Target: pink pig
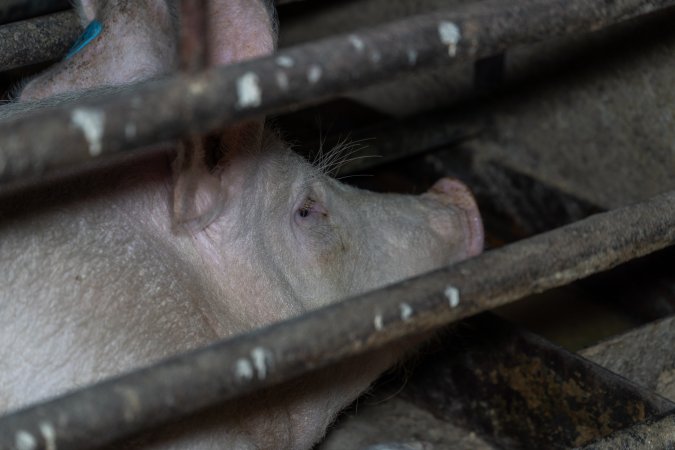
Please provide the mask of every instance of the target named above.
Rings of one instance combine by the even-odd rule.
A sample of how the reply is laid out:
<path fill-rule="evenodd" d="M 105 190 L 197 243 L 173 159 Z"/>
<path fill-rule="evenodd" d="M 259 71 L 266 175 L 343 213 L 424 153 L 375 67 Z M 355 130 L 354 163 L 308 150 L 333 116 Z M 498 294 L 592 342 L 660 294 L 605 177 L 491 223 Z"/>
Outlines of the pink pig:
<path fill-rule="evenodd" d="M 223 338 L 245 332 L 480 253 L 484 242 L 480 215 L 469 190 L 459 182 L 444 178 L 421 196 L 370 193 L 340 183 L 295 154 L 275 134 L 258 127 L 254 133 L 223 133 L 223 145 L 229 148 L 215 172 L 202 167 L 202 176 L 192 173 L 207 204 L 219 201 L 216 215 L 202 228 L 177 231 L 172 218 L 172 164 L 165 153 L 63 184 L 49 192 L 34 192 L 17 202 L 0 203 L 0 305 L 0 412 L 7 412 L 93 382 Z M 321 439 L 334 417 L 400 356 L 395 350 L 310 375 L 244 401 L 217 408 L 135 439 L 128 448 L 161 449 L 308 449 Z M 102 28 L 76 53 L 26 84 L 18 99 L 22 102 L 57 95 L 73 96 L 81 90 L 134 82 L 170 73 L 177 68 L 177 6 L 162 0 L 83 0 L 76 2 L 84 26 L 97 19 Z M 265 4 L 248 0 L 212 0 L 209 5 L 208 64 L 225 64 L 273 52 L 275 43 L 274 22 Z M 219 189 L 208 187 L 215 178 Z"/>

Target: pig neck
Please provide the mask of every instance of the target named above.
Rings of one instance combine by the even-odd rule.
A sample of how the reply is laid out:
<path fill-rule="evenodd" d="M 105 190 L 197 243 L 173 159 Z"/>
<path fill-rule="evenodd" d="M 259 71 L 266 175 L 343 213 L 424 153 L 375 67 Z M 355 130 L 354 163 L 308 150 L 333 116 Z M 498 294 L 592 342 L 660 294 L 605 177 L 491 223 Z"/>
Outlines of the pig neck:
<path fill-rule="evenodd" d="M 216 337 L 222 337 L 246 331 L 272 322 L 284 316 L 296 314 L 295 308 L 285 313 L 277 309 L 268 311 L 258 303 L 269 294 L 269 278 L 255 261 L 257 254 L 249 233 L 241 233 L 238 213 L 243 203 L 241 190 L 237 186 L 244 186 L 251 164 L 241 164 L 224 175 L 228 181 L 226 199 L 228 205 L 216 222 L 203 230 L 192 230 L 188 227 L 175 226 L 172 222 L 172 203 L 173 188 L 170 157 L 163 156 L 126 174 L 124 178 L 131 181 L 131 187 L 116 199 L 116 207 L 125 213 L 127 221 L 133 223 L 145 233 L 170 248 L 171 252 L 183 267 L 188 268 L 199 277 L 200 295 L 196 296 L 186 288 L 185 299 L 195 304 L 207 319 Z M 292 293 L 287 290 L 277 288 L 280 297 L 287 299 L 292 298 Z M 253 287 L 245 281 L 252 278 L 256 279 Z M 281 303 L 289 304 L 288 299 Z"/>

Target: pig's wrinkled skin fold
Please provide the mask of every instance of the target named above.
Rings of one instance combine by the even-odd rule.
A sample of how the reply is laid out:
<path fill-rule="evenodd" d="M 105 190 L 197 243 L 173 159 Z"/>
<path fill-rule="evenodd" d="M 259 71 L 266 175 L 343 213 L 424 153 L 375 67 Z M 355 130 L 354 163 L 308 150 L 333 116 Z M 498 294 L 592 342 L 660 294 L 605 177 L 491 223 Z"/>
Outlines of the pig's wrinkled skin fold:
<path fill-rule="evenodd" d="M 219 211 L 204 229 L 177 229 L 172 217 L 175 182 L 169 151 L 59 184 L 57 188 L 28 191 L 0 202 L 0 380 L 0 412 L 6 412 L 220 339 L 239 334 L 476 254 L 482 250 L 483 236 L 479 213 L 470 192 L 459 182 L 443 178 L 422 196 L 371 193 L 341 184 L 298 156 L 272 132 L 266 131 L 253 140 L 241 140 L 242 135 L 229 129 L 222 133 L 226 154 L 218 165 Z M 237 402 L 229 403 L 144 435 L 119 448 L 168 449 L 309 449 L 322 437 L 335 416 L 413 344 L 408 342 L 352 359 Z M 16 110 L 30 110 L 53 95 L 72 96 L 79 90 L 114 86 L 167 73 L 175 68 L 175 6 L 161 0 L 105 1 L 77 1 L 83 24 L 95 17 L 104 23 L 104 38 L 98 38 L 76 55 L 26 84 Z M 208 37 L 214 43 L 211 64 L 228 63 L 272 51 L 274 43 L 273 22 L 259 2 L 236 0 L 211 0 L 210 20 L 227 24 L 228 31 Z M 195 180 L 216 176 L 205 169 Z M 204 195 L 213 199 L 213 193 L 202 186 Z M 2 116 L 12 109 L 4 106 Z"/>

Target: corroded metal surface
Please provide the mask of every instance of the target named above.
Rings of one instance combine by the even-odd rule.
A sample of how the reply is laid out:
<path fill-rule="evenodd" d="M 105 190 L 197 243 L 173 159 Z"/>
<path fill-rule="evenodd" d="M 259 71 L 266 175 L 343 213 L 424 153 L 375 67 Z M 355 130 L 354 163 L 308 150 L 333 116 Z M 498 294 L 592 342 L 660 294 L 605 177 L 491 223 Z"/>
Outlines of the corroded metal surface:
<path fill-rule="evenodd" d="M 379 445 L 382 450 L 386 449 L 395 450 L 395 446 L 385 446 L 394 443 L 406 443 L 409 447 L 400 447 L 409 450 L 496 450 L 501 447 L 493 445 L 471 430 L 459 427 L 452 423 L 435 417 L 428 411 L 389 392 L 371 395 L 359 401 L 357 410 L 344 413 L 342 419 L 329 431 L 325 441 L 320 444 L 316 450 L 367 450 Z"/>
<path fill-rule="evenodd" d="M 3 0 L 0 4 L 0 25 L 15 21 L 24 20 L 36 16 L 51 13 L 69 8 L 70 4 L 69 0 Z M 64 31 L 55 30 L 56 35 Z"/>
<path fill-rule="evenodd" d="M 582 445 L 592 440 L 675 408 L 675 404 L 633 384 L 626 380 L 535 335 L 516 329 L 494 316 L 483 315 L 461 323 L 446 332 L 442 350 L 435 350 L 425 363 L 418 367 L 408 383 L 405 396 L 425 407 L 435 415 L 455 422 L 490 437 L 500 446 L 519 448 L 566 448 Z"/>
<path fill-rule="evenodd" d="M 76 14 L 71 11 L 67 11 L 23 21 L 11 23 L 0 27 L 0 71 L 8 70 L 37 62 L 49 61 L 57 59 L 63 56 L 82 30 Z"/>
<path fill-rule="evenodd" d="M 675 352 L 672 347 L 675 342 L 675 317 L 670 317 L 641 327 L 619 336 L 612 338 L 579 352 L 583 356 L 596 363 L 628 379 L 632 380 L 637 384 L 675 401 Z"/>

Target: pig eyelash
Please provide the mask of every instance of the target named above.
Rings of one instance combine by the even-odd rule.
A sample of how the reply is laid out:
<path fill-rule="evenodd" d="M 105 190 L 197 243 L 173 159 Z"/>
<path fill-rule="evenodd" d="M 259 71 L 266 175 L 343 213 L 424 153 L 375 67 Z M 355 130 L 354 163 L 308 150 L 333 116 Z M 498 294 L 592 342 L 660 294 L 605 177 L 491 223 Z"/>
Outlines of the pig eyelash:
<path fill-rule="evenodd" d="M 349 136 L 339 141 L 332 149 L 325 153 L 323 151 L 323 140 L 320 141 L 319 149 L 311 163 L 317 168 L 319 172 L 331 176 L 335 176 L 343 165 L 354 160 L 371 157 L 378 157 L 373 155 L 352 156 L 366 149 L 365 142 L 371 139 L 363 139 L 356 141 L 349 141 Z"/>

